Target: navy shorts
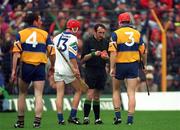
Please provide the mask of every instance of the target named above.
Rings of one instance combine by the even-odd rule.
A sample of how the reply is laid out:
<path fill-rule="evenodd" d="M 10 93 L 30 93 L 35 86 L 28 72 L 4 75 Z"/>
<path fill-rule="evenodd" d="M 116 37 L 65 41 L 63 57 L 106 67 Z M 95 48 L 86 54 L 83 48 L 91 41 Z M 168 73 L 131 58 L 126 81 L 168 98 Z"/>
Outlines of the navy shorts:
<path fill-rule="evenodd" d="M 91 90 L 92 89 L 103 90 L 105 86 L 107 76 L 106 73 L 105 69 L 98 69 L 90 68 L 86 68 L 85 71 L 85 81 Z"/>
<path fill-rule="evenodd" d="M 139 67 L 139 63 L 137 62 L 134 62 L 130 63 L 116 63 L 116 73 L 115 78 L 119 80 L 123 80 L 127 78 L 137 78 L 138 76 Z"/>
<path fill-rule="evenodd" d="M 45 64 L 43 63 L 40 64 L 35 66 L 35 65 L 23 63 L 21 65 L 20 71 L 20 75 L 21 79 L 27 83 L 30 83 L 32 81 L 41 81 L 45 80 Z"/>

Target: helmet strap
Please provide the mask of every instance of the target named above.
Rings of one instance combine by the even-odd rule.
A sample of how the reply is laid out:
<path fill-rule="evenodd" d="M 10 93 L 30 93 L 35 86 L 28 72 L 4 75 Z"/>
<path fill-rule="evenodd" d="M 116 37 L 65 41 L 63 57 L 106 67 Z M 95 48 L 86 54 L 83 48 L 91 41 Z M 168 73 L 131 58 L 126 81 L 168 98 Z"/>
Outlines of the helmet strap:
<path fill-rule="evenodd" d="M 77 33 L 79 29 L 79 28 L 76 27 L 71 29 L 73 33 Z"/>

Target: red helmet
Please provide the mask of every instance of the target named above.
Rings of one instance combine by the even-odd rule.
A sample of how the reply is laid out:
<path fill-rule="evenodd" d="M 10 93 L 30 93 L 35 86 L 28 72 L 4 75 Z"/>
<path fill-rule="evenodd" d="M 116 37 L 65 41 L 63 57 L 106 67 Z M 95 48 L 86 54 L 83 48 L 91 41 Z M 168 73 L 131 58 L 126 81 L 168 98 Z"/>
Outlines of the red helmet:
<path fill-rule="evenodd" d="M 119 14 L 118 19 L 118 20 L 120 23 L 125 21 L 130 22 L 130 16 L 128 12 L 124 12 L 126 13 Z"/>
<path fill-rule="evenodd" d="M 74 28 L 78 28 L 79 30 L 80 26 L 80 22 L 76 20 L 72 19 L 71 19 L 67 21 L 66 28 L 70 29 Z"/>

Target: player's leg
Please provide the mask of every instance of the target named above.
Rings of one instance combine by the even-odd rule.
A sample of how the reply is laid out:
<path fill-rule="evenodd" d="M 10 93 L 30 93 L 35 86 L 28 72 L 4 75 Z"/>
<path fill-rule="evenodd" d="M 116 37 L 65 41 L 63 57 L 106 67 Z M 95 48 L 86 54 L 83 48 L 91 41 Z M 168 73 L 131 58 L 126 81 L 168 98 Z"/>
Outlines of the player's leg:
<path fill-rule="evenodd" d="M 57 92 L 56 102 L 57 112 L 58 122 L 60 125 L 64 125 L 65 123 L 63 115 L 63 101 L 64 93 L 65 85 L 63 81 L 59 81 L 57 82 L 56 83 L 56 92 L 57 90 L 56 94 Z"/>
<path fill-rule="evenodd" d="M 43 97 L 43 93 L 44 85 L 45 81 L 34 81 L 34 89 L 35 103 L 35 117 L 33 126 L 36 127 L 40 127 L 42 114 L 43 110 L 43 99 L 42 95 Z"/>
<path fill-rule="evenodd" d="M 72 86 L 75 90 L 75 92 L 72 103 L 72 107 L 68 121 L 70 123 L 79 124 L 77 125 L 81 124 L 79 120 L 76 116 L 77 114 L 77 110 L 81 96 L 81 92 L 82 93 L 79 87 L 81 85 L 79 81 L 76 79 L 72 81 L 71 84 Z"/>
<path fill-rule="evenodd" d="M 101 91 L 97 89 L 95 89 L 94 94 L 93 107 L 94 114 L 95 118 L 95 124 L 103 124 L 102 120 L 100 118 L 100 97 Z"/>
<path fill-rule="evenodd" d="M 121 104 L 120 93 L 120 80 L 117 79 L 113 77 L 112 80 L 112 84 L 113 90 L 112 91 L 113 95 L 112 96 L 114 109 L 115 113 L 114 124 L 120 124 L 121 122 L 121 115 L 120 108 Z"/>
<path fill-rule="evenodd" d="M 132 78 L 134 79 L 127 79 L 127 86 L 128 84 L 127 88 L 128 100 L 128 115 L 127 124 L 132 124 L 133 122 L 133 115 L 135 111 L 135 103 L 136 105 L 135 97 L 135 93 L 138 82 L 138 79 L 136 78 Z"/>
<path fill-rule="evenodd" d="M 89 87 L 86 98 L 84 104 L 84 110 L 83 108 L 84 112 L 84 119 L 83 124 L 88 124 L 90 123 L 89 116 L 91 109 L 91 103 L 94 98 L 94 94 L 95 90 L 96 79 L 94 78 L 95 74 L 93 77 L 93 72 L 92 72 L 88 70 L 85 74 L 86 74 L 85 77 L 85 81 Z"/>
<path fill-rule="evenodd" d="M 84 104 L 84 110 L 83 108 L 84 114 L 84 119 L 83 124 L 89 124 L 90 123 L 89 116 L 91 109 L 91 103 L 94 97 L 94 93 L 95 89 L 90 89 L 92 88 L 88 89 L 86 98 Z"/>
<path fill-rule="evenodd" d="M 128 111 L 127 124 L 129 125 L 133 124 L 133 115 L 135 111 L 135 103 L 136 105 L 135 98 L 135 93 L 137 88 L 138 82 L 138 77 L 137 79 L 138 75 L 139 63 L 137 62 L 132 62 L 134 63 L 130 63 L 126 66 L 128 66 L 128 71 L 126 76 L 127 82 L 127 86 L 128 102 Z"/>
<path fill-rule="evenodd" d="M 26 100 L 27 93 L 27 89 L 29 84 L 25 82 L 21 79 L 19 77 L 18 81 L 19 85 L 19 89 L 18 104 L 18 119 L 15 125 L 13 126 L 16 128 L 23 128 L 24 126 L 24 116 L 26 105 L 25 98 Z"/>
<path fill-rule="evenodd" d="M 37 66 L 32 66 L 33 69 L 31 70 L 33 70 L 32 79 L 34 87 L 35 104 L 35 116 L 33 126 L 35 128 L 39 128 L 41 123 L 41 119 L 43 110 L 43 92 L 45 81 L 45 64 L 41 64 Z"/>

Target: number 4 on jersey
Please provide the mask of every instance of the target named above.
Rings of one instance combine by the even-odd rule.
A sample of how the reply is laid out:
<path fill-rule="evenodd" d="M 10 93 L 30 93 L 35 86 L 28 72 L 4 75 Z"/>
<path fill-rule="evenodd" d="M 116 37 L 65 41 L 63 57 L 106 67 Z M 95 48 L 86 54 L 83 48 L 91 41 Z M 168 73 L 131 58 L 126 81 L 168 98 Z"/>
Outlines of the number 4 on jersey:
<path fill-rule="evenodd" d="M 38 43 L 37 40 L 37 36 L 36 32 L 33 32 L 26 40 L 27 45 L 28 44 L 32 44 L 33 45 L 31 46 L 35 48 Z"/>

